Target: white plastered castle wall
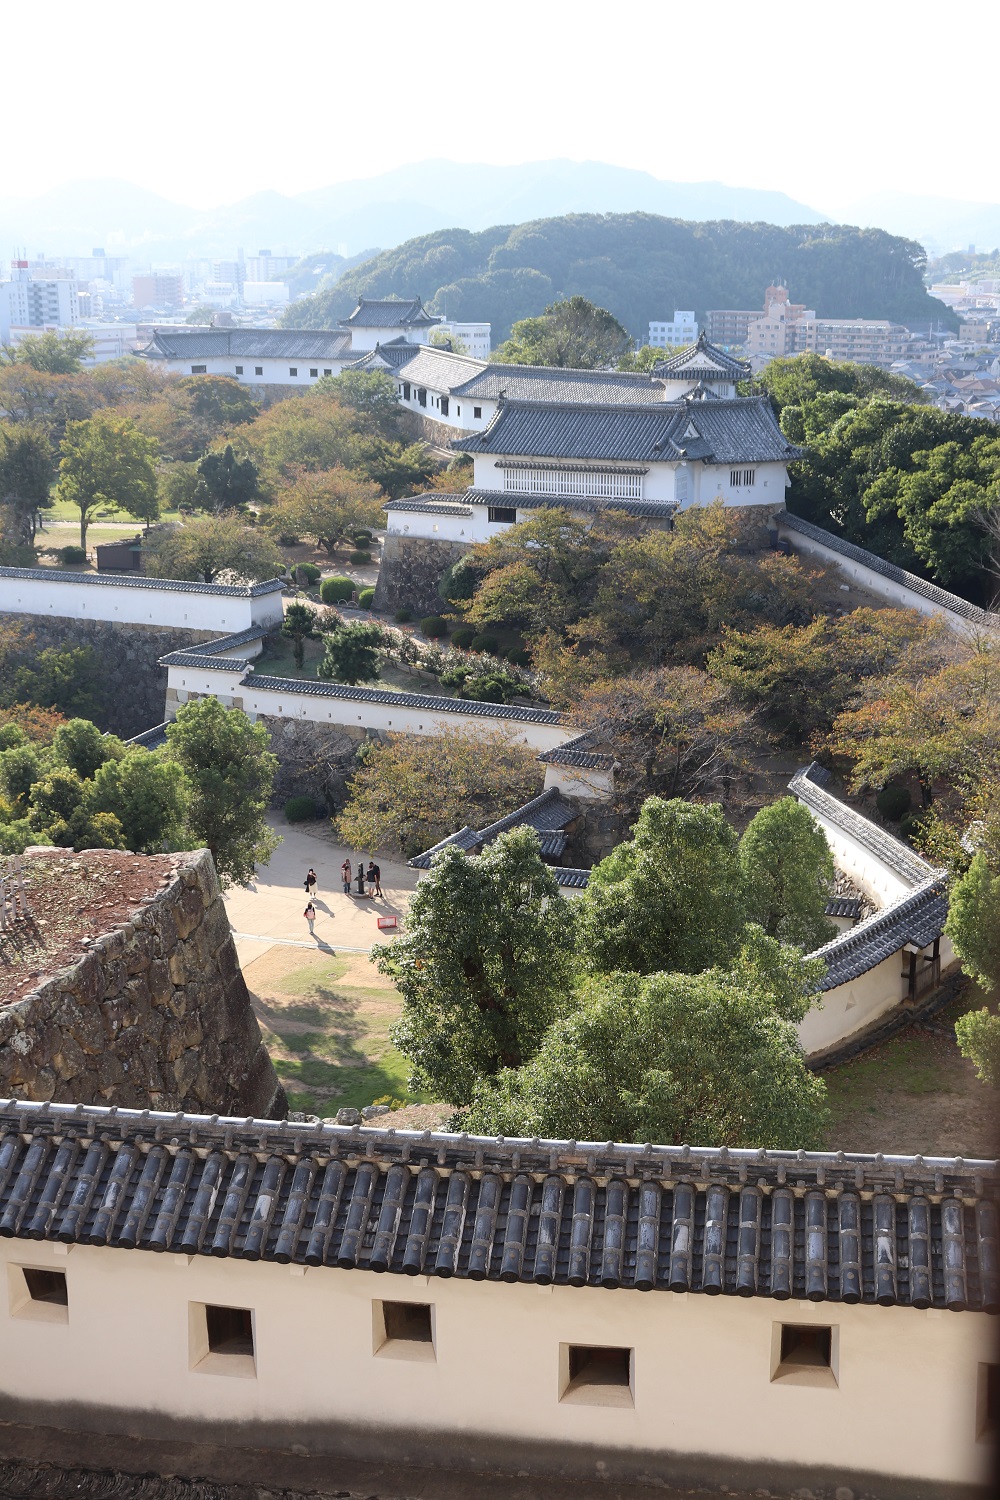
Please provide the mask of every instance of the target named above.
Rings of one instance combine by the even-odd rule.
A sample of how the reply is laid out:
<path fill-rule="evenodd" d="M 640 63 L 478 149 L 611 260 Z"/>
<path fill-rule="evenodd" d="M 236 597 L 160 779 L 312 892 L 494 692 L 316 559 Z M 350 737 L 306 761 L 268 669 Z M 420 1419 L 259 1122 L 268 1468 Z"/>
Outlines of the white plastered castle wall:
<path fill-rule="evenodd" d="M 566 1445 L 611 1455 L 711 1455 L 715 1462 L 805 1465 L 849 1478 L 851 1471 L 950 1485 L 986 1483 L 992 1446 L 977 1435 L 982 1365 L 995 1360 L 995 1321 L 986 1314 L 590 1288 L 547 1287 L 313 1268 L 95 1247 L 0 1241 L 0 1393 L 51 1409 L 53 1426 L 82 1401 L 98 1430 L 133 1432 L 144 1423 L 182 1422 L 195 1437 L 203 1423 L 223 1424 L 252 1444 L 254 1423 L 280 1429 L 311 1452 L 337 1443 L 329 1428 L 354 1431 L 376 1456 L 393 1429 L 460 1443 L 483 1434 L 509 1444 L 513 1462 L 520 1442 Z M 229 1375 L 192 1368 L 191 1309 L 207 1304 L 252 1309 L 256 1358 L 248 1374 Z M 632 1349 L 632 1405 L 585 1404 L 561 1400 L 561 1350 L 573 1343 Z M 416 1360 L 374 1350 L 373 1303 L 382 1299 L 432 1305 L 433 1357 Z M 834 1329 L 834 1369 L 773 1381 L 776 1330 L 781 1323 L 822 1324 Z M 59 1323 L 11 1315 L 7 1268 L 25 1265 L 66 1272 L 69 1318 Z"/>
<path fill-rule="evenodd" d="M 240 596 L 219 591 L 170 588 L 159 589 L 147 582 L 138 585 L 126 575 L 93 581 L 70 574 L 38 569 L 29 577 L 0 576 L 0 613 L 16 613 L 201 630 L 216 630 L 221 634 L 236 633 L 256 625 L 267 627 L 282 621 L 282 598 L 279 590 L 264 594 Z"/>
<path fill-rule="evenodd" d="M 226 376 L 244 385 L 255 386 L 275 385 L 306 389 L 315 384 L 328 373 L 336 377 L 358 354 L 358 348 L 348 348 L 341 357 L 292 357 L 244 356 L 166 357 L 152 362 L 169 373 L 180 376 L 199 374 Z"/>

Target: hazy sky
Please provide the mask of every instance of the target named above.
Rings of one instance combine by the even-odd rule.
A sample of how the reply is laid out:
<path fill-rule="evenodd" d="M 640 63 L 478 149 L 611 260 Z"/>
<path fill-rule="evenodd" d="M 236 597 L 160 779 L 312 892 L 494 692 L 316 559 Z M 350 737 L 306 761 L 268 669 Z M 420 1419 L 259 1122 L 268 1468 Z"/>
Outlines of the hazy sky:
<path fill-rule="evenodd" d="M 571 4 L 537 0 L 441 4 L 423 0 L 378 0 L 368 5 L 332 0 L 176 0 L 150 5 L 111 0 L 96 8 L 55 0 L 40 9 L 24 4 L 4 10 L 4 110 L 8 150 L 0 160 L 0 195 L 34 195 L 69 179 L 118 176 L 185 203 L 205 208 L 267 187 L 294 193 L 430 157 L 508 163 L 565 156 L 645 169 L 658 177 L 777 189 L 835 216 L 848 204 L 884 188 L 992 201 L 998 190 L 987 152 L 965 150 L 942 122 L 951 115 L 939 11 L 896 0 L 770 0 L 765 6 L 722 0 Z M 974 3 L 954 40 L 962 49 L 978 45 Z"/>

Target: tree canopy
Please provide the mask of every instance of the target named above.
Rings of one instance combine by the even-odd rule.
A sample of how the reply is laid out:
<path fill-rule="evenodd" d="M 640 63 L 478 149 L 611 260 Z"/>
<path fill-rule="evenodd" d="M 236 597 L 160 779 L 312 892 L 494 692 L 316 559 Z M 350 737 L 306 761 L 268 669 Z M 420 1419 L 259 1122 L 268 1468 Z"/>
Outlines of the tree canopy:
<path fill-rule="evenodd" d="M 593 369 L 613 365 L 633 349 L 629 331 L 609 312 L 578 295 L 549 304 L 538 317 L 521 320 L 514 324 L 510 338 L 494 352 L 498 362 L 538 366 L 542 365 Z"/>
<path fill-rule="evenodd" d="M 460 1128 L 487 1135 L 702 1144 L 780 1148 L 820 1148 L 827 1117 L 825 1084 L 806 1067 L 794 1026 L 810 1004 L 818 975 L 797 954 L 752 931 L 742 952 L 734 953 L 732 969 L 714 968 L 703 973 L 620 973 L 592 978 L 584 988 L 579 1009 L 554 1021 L 531 1060 L 480 1083 Z"/>
<path fill-rule="evenodd" d="M 944 327 L 958 328 L 955 313 L 928 295 L 921 276 L 927 259 L 920 244 L 881 231 L 838 225 L 778 226 L 721 221 L 700 223 L 637 212 L 571 214 L 473 232 L 451 228 L 419 236 L 348 269 L 332 286 L 292 304 L 283 315 L 284 326 L 329 328 L 352 311 L 359 296 L 386 298 L 405 288 L 409 295 L 420 295 L 432 313 L 445 313 L 455 320 L 490 319 L 496 344 L 507 337 L 515 321 L 536 316 L 555 300 L 580 295 L 607 309 L 634 335 L 645 335 L 649 321 L 674 308 L 757 307 L 778 266 L 798 299 L 827 317 L 885 317 L 900 322 L 940 320 Z"/>
<path fill-rule="evenodd" d="M 154 463 L 158 444 L 138 431 L 132 420 L 110 411 L 100 411 L 88 420 L 69 422 L 62 442 L 57 495 L 74 506 L 80 514 L 80 544 L 85 548 L 88 525 L 97 512 L 123 510 L 138 519 L 150 521 L 158 516 L 157 478 Z"/>
<path fill-rule="evenodd" d="M 158 528 L 146 537 L 143 544 L 143 564 L 147 576 L 212 583 L 222 574 L 230 575 L 234 581 L 252 583 L 282 576 L 285 570 L 284 559 L 272 539 L 258 528 L 248 526 L 232 515 L 207 515 L 189 519 L 184 525 Z"/>
<path fill-rule="evenodd" d="M 441 852 L 411 898 L 404 935 L 390 947 L 377 947 L 372 954 L 377 968 L 392 979 L 403 996 L 403 1011 L 392 1032 L 395 1043 L 410 1061 L 413 1070 L 410 1086 L 460 1105 L 469 1102 L 482 1078 L 493 1078 L 504 1068 L 516 1068 L 535 1053 L 547 1028 L 565 1002 L 570 984 L 574 917 L 549 868 L 542 862 L 535 830 L 519 828 L 501 835 L 474 860 L 452 846 Z"/>
<path fill-rule="evenodd" d="M 806 807 L 788 796 L 759 810 L 739 841 L 739 864 L 746 919 L 760 926 L 767 935 L 811 952 L 835 936 L 836 928 L 825 916 L 825 907 L 833 889 L 834 861 L 825 836 Z"/>

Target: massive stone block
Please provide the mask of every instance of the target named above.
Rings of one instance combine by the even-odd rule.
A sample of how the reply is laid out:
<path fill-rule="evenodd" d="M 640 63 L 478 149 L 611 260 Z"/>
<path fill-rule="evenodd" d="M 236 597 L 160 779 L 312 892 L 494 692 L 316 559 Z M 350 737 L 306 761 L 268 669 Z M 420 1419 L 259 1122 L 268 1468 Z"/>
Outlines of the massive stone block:
<path fill-rule="evenodd" d="M 120 861 L 161 880 L 125 919 L 91 939 L 80 937 L 78 955 L 27 992 L 0 1006 L 0 1096 L 268 1118 L 284 1117 L 286 1101 L 261 1036 L 238 961 L 215 869 L 209 851 L 143 857 L 111 850 L 75 855 L 69 850 L 34 850 L 25 857 L 29 870 L 36 860 Z"/>
<path fill-rule="evenodd" d="M 438 592 L 438 587 L 447 569 L 469 550 L 469 544 L 405 536 L 389 533 L 383 545 L 381 564 L 374 602 L 376 608 L 383 611 L 393 611 L 402 607 L 410 608 L 418 615 L 438 614 L 446 607 Z"/>

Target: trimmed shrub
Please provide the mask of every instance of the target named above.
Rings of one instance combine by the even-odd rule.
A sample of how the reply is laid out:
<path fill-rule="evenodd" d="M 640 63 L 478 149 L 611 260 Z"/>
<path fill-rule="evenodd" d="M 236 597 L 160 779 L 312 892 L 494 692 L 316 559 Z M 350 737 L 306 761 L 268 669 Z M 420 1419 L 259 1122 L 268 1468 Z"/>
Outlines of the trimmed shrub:
<path fill-rule="evenodd" d="M 526 668 L 531 666 L 531 657 L 529 651 L 523 647 L 507 647 L 502 654 L 505 659 L 513 665 Z"/>
<path fill-rule="evenodd" d="M 76 565 L 85 563 L 88 558 L 85 549 L 78 545 L 69 545 L 59 549 L 57 555 L 62 565 Z"/>
<path fill-rule="evenodd" d="M 278 538 L 278 542 L 280 546 L 285 547 L 295 546 L 300 544 L 300 537 L 289 534 L 280 534 Z"/>
<path fill-rule="evenodd" d="M 314 800 L 306 795 L 299 795 L 288 798 L 284 805 L 284 814 L 287 821 L 291 823 L 316 819 L 320 814 L 320 810 Z"/>
<path fill-rule="evenodd" d="M 476 635 L 474 628 L 469 626 L 460 626 L 452 632 L 451 640 L 453 645 L 462 649 L 467 649 L 473 641 Z"/>
<path fill-rule="evenodd" d="M 474 636 L 469 644 L 473 651 L 496 655 L 499 650 L 499 643 L 496 637 L 487 633 L 481 633 Z"/>
<path fill-rule="evenodd" d="M 440 616 L 424 617 L 420 622 L 421 632 L 430 639 L 440 639 L 448 634 L 447 622 Z"/>
<path fill-rule="evenodd" d="M 359 566 L 371 563 L 371 553 L 366 550 L 353 550 L 349 556 L 349 561 L 354 565 Z"/>
<path fill-rule="evenodd" d="M 334 604 L 350 599 L 355 590 L 355 586 L 352 580 L 343 576 L 333 576 L 323 580 L 320 589 L 320 597 L 324 604 Z"/>
<path fill-rule="evenodd" d="M 321 577 L 321 569 L 314 564 L 308 563 L 300 563 L 295 568 L 296 577 L 302 582 L 306 583 L 309 587 L 313 586 Z"/>
<path fill-rule="evenodd" d="M 501 672 L 494 672 L 473 678 L 464 685 L 460 692 L 461 697 L 468 700 L 506 704 L 511 702 L 522 690 L 522 686 L 518 680 Z"/>
<path fill-rule="evenodd" d="M 374 600 L 375 590 L 372 586 L 361 590 L 358 595 L 358 606 L 364 609 L 371 609 Z"/>
<path fill-rule="evenodd" d="M 372 544 L 373 539 L 373 535 L 371 531 L 366 529 L 360 529 L 351 533 L 351 539 L 356 547 L 361 548 L 366 548 Z"/>
<path fill-rule="evenodd" d="M 899 825 L 899 833 L 902 838 L 911 842 L 921 830 L 923 825 L 923 820 L 918 814 L 907 813 L 902 819 Z"/>
<path fill-rule="evenodd" d="M 412 620 L 412 611 L 408 608 L 402 607 L 394 612 L 394 621 L 399 624 L 407 623 Z"/>
<path fill-rule="evenodd" d="M 903 787 L 889 785 L 880 790 L 876 796 L 876 805 L 881 815 L 889 821 L 897 822 L 901 819 L 910 811 L 912 799 L 909 791 Z"/>

